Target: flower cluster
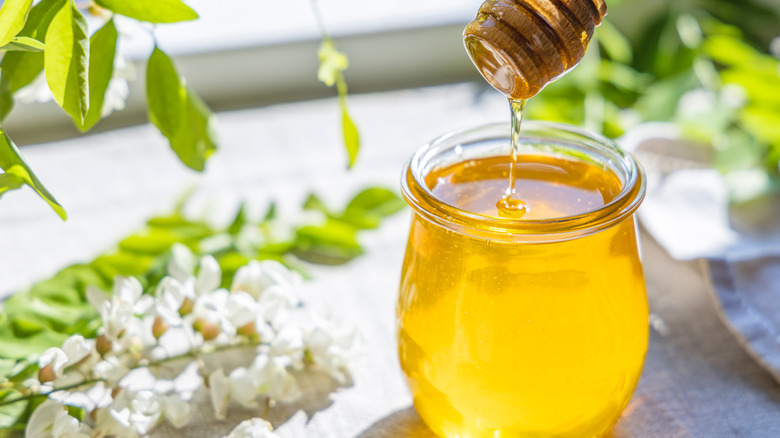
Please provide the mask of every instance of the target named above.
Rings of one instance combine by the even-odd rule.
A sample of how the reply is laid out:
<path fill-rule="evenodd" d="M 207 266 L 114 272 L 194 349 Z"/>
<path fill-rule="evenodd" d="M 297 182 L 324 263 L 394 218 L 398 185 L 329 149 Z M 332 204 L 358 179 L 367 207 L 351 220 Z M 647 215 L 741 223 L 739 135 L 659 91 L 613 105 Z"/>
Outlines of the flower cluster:
<path fill-rule="evenodd" d="M 301 394 L 295 376 L 310 369 L 325 372 L 342 385 L 349 380 L 348 363 L 355 350 L 356 332 L 309 315 L 296 294 L 301 282 L 300 276 L 276 261 L 253 261 L 236 272 L 229 290 L 221 287 L 222 271 L 212 256 L 202 257 L 198 267 L 194 256 L 185 246 L 174 246 L 167 274 L 150 293 L 145 293 L 139 281 L 131 277 L 116 277 L 112 295 L 95 288 L 87 289 L 88 300 L 100 314 L 102 325 L 95 340 L 73 335 L 59 348 L 51 348 L 39 356 L 39 375 L 25 383 L 33 391 L 49 398 L 36 409 L 28 424 L 26 438 L 79 438 L 115 436 L 120 438 L 142 436 L 164 421 L 179 429 L 189 422 L 193 397 L 197 391 L 209 391 L 217 419 L 224 419 L 231 401 L 250 408 L 295 400 Z M 246 367 L 208 369 L 204 356 L 245 348 L 254 352 L 254 361 Z M 259 419 L 242 422 L 228 437 L 273 437 L 269 423 Z M 168 370 L 176 364 L 179 371 L 171 380 L 160 376 L 164 364 Z M 83 421 L 71 415 L 74 409 L 83 414 Z"/>

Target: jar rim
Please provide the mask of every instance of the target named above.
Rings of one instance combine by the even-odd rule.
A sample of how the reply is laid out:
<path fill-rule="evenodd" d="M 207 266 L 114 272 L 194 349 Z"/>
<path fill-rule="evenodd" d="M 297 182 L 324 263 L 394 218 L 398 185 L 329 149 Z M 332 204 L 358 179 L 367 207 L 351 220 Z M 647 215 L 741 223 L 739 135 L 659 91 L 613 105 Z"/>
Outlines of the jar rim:
<path fill-rule="evenodd" d="M 633 156 L 609 139 L 566 124 L 534 121 L 523 121 L 522 137 L 526 140 L 539 140 L 546 145 L 558 145 L 557 154 L 568 148 L 573 151 L 579 149 L 588 154 L 588 158 L 610 168 L 621 181 L 621 191 L 611 200 L 602 206 L 586 212 L 570 216 L 540 219 L 529 219 L 488 216 L 468 211 L 440 200 L 427 185 L 425 178 L 430 172 L 441 167 L 431 165 L 431 160 L 455 149 L 490 140 L 509 139 L 509 124 L 496 123 L 450 132 L 438 137 L 417 150 L 405 165 L 401 180 L 402 194 L 416 213 L 427 220 L 461 233 L 480 238 L 493 239 L 498 237 L 516 242 L 551 242 L 571 239 L 595 233 L 617 224 L 629 217 L 637 210 L 645 195 L 646 183 L 644 172 Z"/>

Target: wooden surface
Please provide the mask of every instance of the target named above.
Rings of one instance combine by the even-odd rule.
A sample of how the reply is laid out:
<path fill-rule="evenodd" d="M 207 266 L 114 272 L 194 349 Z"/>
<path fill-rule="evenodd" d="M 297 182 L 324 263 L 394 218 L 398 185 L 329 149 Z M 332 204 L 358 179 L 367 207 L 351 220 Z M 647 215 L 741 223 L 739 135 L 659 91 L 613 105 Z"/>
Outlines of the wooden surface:
<path fill-rule="evenodd" d="M 178 194 L 193 183 L 202 186 L 192 205 L 193 212 L 210 208 L 212 220 L 226 222 L 242 197 L 259 213 L 270 198 L 280 199 L 284 211 L 292 212 L 308 191 L 315 190 L 337 206 L 358 188 L 372 182 L 396 187 L 402 165 L 415 149 L 441 133 L 507 118 L 503 99 L 470 86 L 461 85 L 353 97 L 350 106 L 363 135 L 364 147 L 356 172 L 344 172 L 345 159 L 338 129 L 337 103 L 332 100 L 285 105 L 220 115 L 222 149 L 209 164 L 206 174 L 199 176 L 182 168 L 155 130 L 145 126 L 22 150 L 35 170 L 68 209 L 71 219 L 63 224 L 30 191 L 8 193 L 0 203 L 0 292 L 7 293 L 48 275 L 67 264 L 91 258 L 140 225 L 150 214 L 165 212 Z M 635 396 L 613 432 L 613 437 L 773 437 L 780 428 L 780 386 L 744 352 L 720 319 L 697 262 L 675 262 L 643 232 L 643 256 L 651 310 L 656 316 L 644 372 Z M 343 267 L 316 267 L 314 281 L 305 285 L 304 300 L 322 313 L 358 326 L 364 341 L 363 355 L 355 366 L 353 386 L 332 392 L 327 380 L 308 378 L 304 398 L 297 404 L 257 413 L 233 408 L 226 422 L 216 422 L 206 401 L 198 405 L 194 423 L 182 432 L 162 427 L 155 436 L 217 437 L 248 416 L 263 415 L 274 423 L 281 438 L 327 438 L 432 437 L 414 411 L 396 360 L 394 306 L 409 217 L 408 211 L 392 219 L 379 231 L 361 235 L 368 254 Z"/>

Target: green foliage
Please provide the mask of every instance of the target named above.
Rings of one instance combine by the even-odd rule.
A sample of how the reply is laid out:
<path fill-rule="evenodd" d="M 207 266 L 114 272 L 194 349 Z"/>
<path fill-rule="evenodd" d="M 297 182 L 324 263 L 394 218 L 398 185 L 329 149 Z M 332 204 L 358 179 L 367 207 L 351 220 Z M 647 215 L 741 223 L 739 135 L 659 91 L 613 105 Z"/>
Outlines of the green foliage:
<path fill-rule="evenodd" d="M 83 123 L 76 123 L 81 132 L 89 130 L 100 120 L 106 91 L 113 73 L 118 33 L 112 19 L 90 37 L 89 74 L 89 107 Z"/>
<path fill-rule="evenodd" d="M 52 21 L 46 33 L 47 48 L 44 54 L 44 65 L 47 83 L 56 101 L 73 119 L 78 126 L 82 124 L 89 108 L 89 86 L 88 82 L 89 60 L 89 39 L 86 20 L 73 2 L 69 0 L 59 10 Z"/>
<path fill-rule="evenodd" d="M 342 121 L 343 140 L 348 154 L 348 162 L 347 167 L 350 168 L 355 165 L 360 146 L 360 140 L 359 133 L 355 124 L 352 120 L 349 114 L 346 103 L 346 91 L 342 92 L 339 92 L 339 97 Z"/>
<path fill-rule="evenodd" d="M 338 264 L 345 263 L 363 253 L 358 237 L 361 229 L 376 227 L 382 219 L 399 211 L 405 203 L 398 195 L 384 188 L 370 187 L 355 195 L 343 210 L 330 211 L 315 195 L 309 196 L 304 207 L 321 212 L 325 218 L 318 223 L 294 224 L 280 223 L 273 203 L 259 221 L 250 217 L 244 204 L 239 208 L 232 223 L 225 227 L 214 226 L 202 220 L 188 218 L 181 213 L 182 204 L 171 214 L 151 218 L 143 228 L 121 240 L 116 247 L 89 262 L 70 266 L 27 290 L 16 293 L 3 303 L 0 315 L 0 384 L 7 380 L 22 379 L 38 371 L 34 361 L 27 363 L 24 358 L 33 357 L 50 347 L 60 345 L 69 335 L 78 334 L 93 338 L 100 325 L 100 317 L 86 302 L 85 289 L 90 285 L 109 291 L 116 275 L 135 275 L 148 290 L 164 276 L 172 247 L 177 244 L 184 245 L 198 255 L 212 254 L 218 261 L 223 272 L 223 285 L 229 284 L 236 270 L 251 260 L 276 259 L 294 269 L 303 270 L 300 260 L 317 263 Z"/>
<path fill-rule="evenodd" d="M 0 127 L 0 166 L 7 174 L 15 177 L 5 177 L 2 183 L 5 184 L 6 189 L 0 189 L 0 194 L 6 190 L 17 188 L 20 181 L 34 189 L 55 211 L 63 220 L 66 219 L 67 215 L 64 209 L 47 189 L 42 184 L 21 156 L 17 147 L 6 134 L 4 130 Z"/>
<path fill-rule="evenodd" d="M 208 107 L 190 87 L 185 87 L 183 119 L 175 136 L 169 139 L 173 150 L 183 163 L 194 170 L 200 171 L 204 170 L 206 160 L 218 149 L 218 142 L 214 124 L 214 116 Z"/>
<path fill-rule="evenodd" d="M 45 46 L 42 42 L 28 37 L 14 37 L 11 41 L 1 47 L 0 46 L 0 51 L 17 51 L 40 52 L 44 50 Z"/>
<path fill-rule="evenodd" d="M 688 139 L 713 145 L 714 157 L 713 165 L 724 173 L 752 169 L 762 172 L 772 183 L 765 185 L 767 189 L 780 188 L 780 61 L 754 46 L 755 37 L 746 36 L 745 30 L 727 23 L 759 22 L 769 16 L 776 29 L 780 17 L 750 0 L 746 1 L 743 9 L 730 0 L 714 0 L 688 3 L 664 10 L 658 15 L 645 17 L 644 26 L 630 41 L 607 20 L 597 31 L 596 37 L 579 66 L 560 80 L 550 85 L 529 103 L 526 114 L 532 118 L 582 125 L 611 137 L 619 137 L 638 123 L 649 121 L 673 122 Z M 705 98 L 712 101 L 692 108 L 691 102 Z"/>
<path fill-rule="evenodd" d="M 135 0 L 131 1 L 123 0 L 95 0 L 95 3 L 115 13 L 139 20 L 154 23 L 169 23 L 193 20 L 198 18 L 198 14 L 180 0 Z"/>
<path fill-rule="evenodd" d="M 146 90 L 150 121 L 157 127 L 163 135 L 170 139 L 177 134 L 181 123 L 186 91 L 182 86 L 179 75 L 171 59 L 159 48 L 155 48 L 148 61 L 146 74 L 147 82 Z"/>
<path fill-rule="evenodd" d="M 43 73 L 55 100 L 72 119 L 79 130 L 88 132 L 101 118 L 107 90 L 113 76 L 118 34 L 112 18 L 90 38 L 86 21 L 74 0 L 41 0 L 34 7 L 31 0 L 5 0 L 0 11 L 0 123 L 4 121 L 14 106 L 14 93 L 29 85 Z M 150 121 L 161 131 L 182 163 L 196 171 L 204 171 L 207 159 L 217 150 L 218 144 L 213 114 L 205 103 L 177 72 L 172 59 L 156 46 L 147 63 L 146 92 Z M 346 102 L 347 88 L 343 73 L 349 63 L 346 56 L 335 49 L 335 45 L 327 35 L 323 35 L 323 49 L 320 54 L 322 64 L 319 75 L 329 86 L 337 84 L 341 116 L 341 124 L 350 167 L 354 164 L 360 145 L 359 132 L 348 111 Z M 116 14 L 151 23 L 171 23 L 198 19 L 198 14 L 181 0 L 95 0 L 94 5 Z M 65 218 L 64 210 L 39 183 L 4 132 L 0 148 L 6 156 L 13 156 L 19 167 L 0 175 L 0 194 L 19 188 L 24 183 L 30 185 Z"/>
<path fill-rule="evenodd" d="M 147 68 L 147 99 L 150 119 L 170 142 L 172 148 L 183 163 L 194 170 L 200 171 L 204 169 L 206 160 L 218 147 L 212 124 L 213 115 L 210 110 L 191 88 L 185 86 L 172 61 L 161 49 L 155 48 L 149 60 Z"/>
<path fill-rule="evenodd" d="M 318 56 L 320 63 L 318 71 L 318 79 L 328 86 L 336 85 L 339 101 L 341 116 L 343 138 L 348 157 L 347 167 L 350 168 L 354 165 L 360 148 L 360 138 L 358 130 L 349 113 L 347 105 L 347 99 L 348 91 L 343 72 L 348 68 L 348 59 L 345 54 L 337 50 L 335 43 L 323 30 L 323 40 L 318 52 Z M 319 18 L 319 14 L 314 4 L 316 16 Z"/>
<path fill-rule="evenodd" d="M 5 0 L 0 11 L 0 46 L 4 46 L 13 40 L 13 38 L 23 29 L 28 10 L 33 0 Z"/>
<path fill-rule="evenodd" d="M 44 54 L 40 52 L 12 52 L 4 54 L 0 66 L 0 121 L 4 120 L 10 112 L 13 106 L 13 93 L 29 84 L 43 71 L 44 63 Z M 26 23 L 19 36 L 29 37 L 43 42 L 49 26 L 56 13 L 65 4 L 65 0 L 43 0 L 30 10 Z"/>
<path fill-rule="evenodd" d="M 4 406 L 0 406 L 0 429 L 8 429 L 16 425 L 19 419 L 24 413 L 26 410 L 28 402 L 24 402 L 12 403 Z M 9 390 L 5 392 L 0 400 L 11 399 L 19 397 L 22 394 L 17 391 Z"/>
<path fill-rule="evenodd" d="M 0 197 L 5 192 L 10 190 L 14 190 L 20 187 L 24 184 L 24 180 L 16 175 L 9 173 L 0 174 Z"/>

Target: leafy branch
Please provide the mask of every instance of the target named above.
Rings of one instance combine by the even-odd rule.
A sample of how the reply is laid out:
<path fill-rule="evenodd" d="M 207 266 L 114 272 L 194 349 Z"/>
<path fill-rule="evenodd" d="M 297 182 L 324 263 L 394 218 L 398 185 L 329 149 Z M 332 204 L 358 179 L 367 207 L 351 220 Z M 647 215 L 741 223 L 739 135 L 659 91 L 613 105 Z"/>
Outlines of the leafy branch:
<path fill-rule="evenodd" d="M 307 218 L 300 222 L 284 222 L 273 203 L 259 219 L 251 217 L 242 203 L 230 224 L 219 226 L 185 215 L 186 199 L 179 202 L 172 213 L 151 218 L 144 228 L 121 240 L 116 247 L 89 262 L 70 266 L 27 290 L 16 292 L 0 306 L 0 427 L 22 428 L 44 398 L 35 394 L 67 391 L 102 381 L 103 377 L 89 373 L 90 361 L 74 360 L 61 368 L 64 375 L 75 373 L 78 379 L 55 380 L 46 391 L 32 391 L 29 382 L 34 378 L 46 384 L 53 370 L 43 371 L 45 367 L 56 362 L 42 359 L 48 355 L 45 350 L 62 346 L 63 351 L 72 351 L 65 346 L 69 339 L 81 337 L 96 340 L 93 347 L 105 359 L 136 332 L 116 325 L 111 318 L 124 313 L 104 304 L 110 300 L 110 306 L 121 305 L 133 310 L 125 313 L 155 318 L 155 323 L 138 325 L 153 330 L 146 338 L 157 338 L 178 325 L 168 319 L 186 320 L 205 341 L 216 340 L 181 353 L 173 353 L 162 357 L 134 354 L 122 362 L 128 370 L 157 368 L 186 359 L 200 360 L 205 356 L 231 350 L 259 347 L 274 349 L 268 330 L 243 326 L 243 321 L 232 320 L 238 338 L 224 344 L 216 336 L 226 329 L 215 320 L 209 320 L 210 309 L 232 307 L 199 303 L 200 299 L 216 299 L 208 294 L 195 293 L 188 305 L 182 294 L 170 312 L 159 311 L 161 305 L 171 306 L 166 276 L 199 275 L 197 280 L 181 280 L 180 285 L 209 284 L 208 289 L 226 288 L 233 291 L 241 278 L 249 278 L 238 272 L 259 261 L 275 264 L 280 262 L 306 276 L 305 261 L 316 263 L 345 263 L 361 254 L 363 250 L 358 240 L 360 230 L 376 228 L 383 219 L 399 211 L 406 204 L 394 192 L 378 187 L 371 187 L 358 192 L 343 209 L 332 209 L 314 194 L 309 195 L 302 206 Z M 115 286 L 116 276 L 137 278 L 137 294 L 130 301 L 124 294 L 127 288 Z M 132 304 L 150 300 L 157 302 L 155 314 Z M 196 271 L 197 259 L 204 257 L 214 260 L 211 264 Z M 114 283 L 114 296 L 101 293 L 89 293 L 90 289 L 110 290 Z M 200 277 L 211 271 L 211 279 L 204 282 Z M 302 360 L 307 363 L 314 359 L 304 354 Z M 245 309 L 247 304 L 243 303 L 234 309 Z"/>
<path fill-rule="evenodd" d="M 347 101 L 348 90 L 344 74 L 349 64 L 346 55 L 338 51 L 335 43 L 328 33 L 317 4 L 317 0 L 309 0 L 322 37 L 322 42 L 318 52 L 320 63 L 318 74 L 318 79 L 328 86 L 336 84 L 341 114 L 343 138 L 348 155 L 347 167 L 351 168 L 354 164 L 360 147 L 360 137 L 356 126 L 348 112 Z"/>
<path fill-rule="evenodd" d="M 45 74 L 45 81 L 54 99 L 81 132 L 89 131 L 108 113 L 106 96 L 116 72 L 117 42 L 120 37 L 113 18 L 116 14 L 156 26 L 198 19 L 198 14 L 181 0 L 93 0 L 81 5 L 74 0 L 43 0 L 33 6 L 31 0 L 5 0 L 0 11 L 0 131 L 0 168 L 6 173 L 0 174 L 0 195 L 26 185 L 32 187 L 57 213 L 63 220 L 67 217 L 64 208 L 36 177 L 2 127 L 3 122 L 14 107 L 15 94 L 26 87 L 33 85 L 41 74 Z M 171 148 L 183 164 L 196 171 L 204 171 L 208 158 L 219 148 L 212 111 L 178 73 L 174 61 L 156 44 L 148 59 L 146 74 L 146 94 L 149 119 L 169 142 Z M 350 167 L 354 164 L 359 146 L 358 131 L 347 111 L 346 100 L 347 88 L 343 73 L 346 68 L 346 57 L 335 49 L 333 42 L 326 34 L 314 2 L 311 2 L 323 34 L 323 46 L 333 50 L 320 51 L 321 64 L 320 77 L 327 69 L 334 80 L 327 85 L 337 84 L 344 136 Z M 83 11 L 106 17 L 102 26 L 90 34 Z"/>

